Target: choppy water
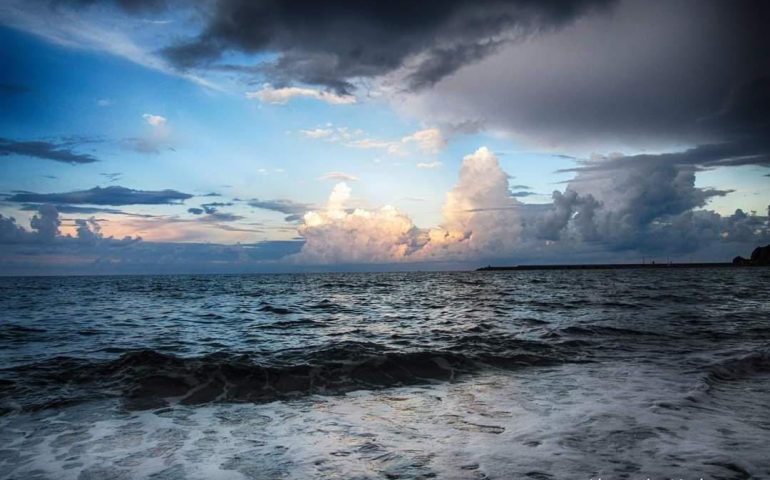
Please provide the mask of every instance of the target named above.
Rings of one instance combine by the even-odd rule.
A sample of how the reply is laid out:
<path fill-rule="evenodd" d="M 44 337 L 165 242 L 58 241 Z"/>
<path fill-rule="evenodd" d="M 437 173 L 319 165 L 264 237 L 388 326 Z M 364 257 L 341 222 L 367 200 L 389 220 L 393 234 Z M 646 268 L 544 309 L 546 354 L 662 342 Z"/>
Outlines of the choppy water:
<path fill-rule="evenodd" d="M 74 278 L 0 278 L 0 479 L 117 479 L 438 478 L 459 479 L 770 478 L 770 268 L 729 269 L 209 276 L 86 277 Z"/>

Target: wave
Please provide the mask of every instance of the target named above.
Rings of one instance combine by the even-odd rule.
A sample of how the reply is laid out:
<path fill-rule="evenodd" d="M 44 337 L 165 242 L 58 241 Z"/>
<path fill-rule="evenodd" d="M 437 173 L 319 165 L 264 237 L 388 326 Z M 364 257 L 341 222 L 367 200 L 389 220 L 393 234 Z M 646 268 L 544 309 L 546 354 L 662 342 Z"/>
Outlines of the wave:
<path fill-rule="evenodd" d="M 666 335 L 655 332 L 599 325 L 572 326 L 561 329 L 560 332 L 566 334 L 580 336 L 636 336 L 646 336 L 661 337 Z"/>
<path fill-rule="evenodd" d="M 726 359 L 708 366 L 696 385 L 685 397 L 688 401 L 699 402 L 707 398 L 714 390 L 732 383 L 747 379 L 759 374 L 770 373 L 770 352 L 760 351 L 745 356 Z"/>
<path fill-rule="evenodd" d="M 48 337 L 48 332 L 46 329 L 23 326 L 11 324 L 0 325 L 0 342 L 18 343 L 22 344 L 36 340 L 42 340 Z"/>
<path fill-rule="evenodd" d="M 67 357 L 58 357 L 45 362 L 0 370 L 0 404 L 10 405 L 15 402 L 22 409 L 39 409 L 70 402 L 119 395 L 130 409 L 156 408 L 170 403 L 195 404 L 214 402 L 267 402 L 315 394 L 338 394 L 360 389 L 376 389 L 448 381 L 484 368 L 511 368 L 558 363 L 560 359 L 556 356 L 515 348 L 501 354 L 486 352 L 470 355 L 447 350 L 427 351 L 394 351 L 375 344 L 349 342 L 318 350 L 298 349 L 284 352 L 267 362 L 258 362 L 245 355 L 215 354 L 193 358 L 181 357 L 152 350 L 140 350 L 126 353 L 114 360 L 100 363 Z"/>
<path fill-rule="evenodd" d="M 714 386 L 723 383 L 742 380 L 757 374 L 766 373 L 770 373 L 770 352 L 756 352 L 742 357 L 729 359 L 712 365 L 708 368 L 704 381 L 709 385 Z"/>

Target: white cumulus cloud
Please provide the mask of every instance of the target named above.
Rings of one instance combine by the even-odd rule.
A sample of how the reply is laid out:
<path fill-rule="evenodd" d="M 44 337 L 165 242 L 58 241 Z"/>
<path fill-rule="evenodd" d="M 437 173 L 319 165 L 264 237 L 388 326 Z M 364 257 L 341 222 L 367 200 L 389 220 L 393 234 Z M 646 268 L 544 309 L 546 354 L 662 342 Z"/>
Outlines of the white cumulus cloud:
<path fill-rule="evenodd" d="M 417 230 L 410 218 L 390 205 L 376 210 L 358 209 L 347 209 L 351 188 L 343 181 L 335 186 L 324 209 L 309 212 L 304 215 L 304 222 L 298 230 L 306 242 L 301 252 L 294 257 L 295 261 L 314 264 L 343 263 L 373 263 L 398 261 L 406 258 L 417 245 L 415 243 Z"/>
<path fill-rule="evenodd" d="M 164 127 L 167 123 L 167 118 L 159 115 L 149 114 L 151 113 L 146 113 L 142 116 L 148 124 L 154 127 Z"/>
<path fill-rule="evenodd" d="M 428 230 L 417 228 L 409 217 L 392 206 L 386 206 L 376 210 L 346 208 L 351 190 L 345 182 L 336 184 L 324 209 L 306 213 L 299 232 L 306 240 L 306 244 L 295 259 L 306 263 L 366 263 L 416 261 L 482 254 L 504 242 L 508 248 L 520 232 L 516 208 L 520 203 L 509 195 L 508 178 L 491 151 L 484 147 L 464 158 L 458 183 L 448 194 L 443 212 L 444 220 L 440 227 Z"/>

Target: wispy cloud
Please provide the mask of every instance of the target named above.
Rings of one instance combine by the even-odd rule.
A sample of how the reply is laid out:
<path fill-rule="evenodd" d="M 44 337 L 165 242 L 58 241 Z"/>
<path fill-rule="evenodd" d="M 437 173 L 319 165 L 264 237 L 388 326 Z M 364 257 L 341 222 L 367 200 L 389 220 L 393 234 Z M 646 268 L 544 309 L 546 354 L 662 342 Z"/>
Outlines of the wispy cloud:
<path fill-rule="evenodd" d="M 136 190 L 118 186 L 111 186 L 107 187 L 95 187 L 91 189 L 59 193 L 46 193 L 18 192 L 10 196 L 6 200 L 12 202 L 37 203 L 49 203 L 101 205 L 119 206 L 124 205 L 155 205 L 179 203 L 193 197 L 193 195 L 169 189 L 157 191 Z"/>
<path fill-rule="evenodd" d="M 253 199 L 247 203 L 252 207 L 260 209 L 278 212 L 287 215 L 284 219 L 288 222 L 292 222 L 299 221 L 306 212 L 310 210 L 312 206 L 308 204 L 295 202 L 291 200 L 285 199 L 265 200 Z"/>
<path fill-rule="evenodd" d="M 275 104 L 286 104 L 292 99 L 300 97 L 309 98 L 325 102 L 332 105 L 344 105 L 356 103 L 356 98 L 351 95 L 341 95 L 331 92 L 311 88 L 293 87 L 274 88 L 269 84 L 264 84 L 261 90 L 249 92 L 245 93 L 248 99 L 256 99 L 264 103 Z"/>
<path fill-rule="evenodd" d="M 417 151 L 422 154 L 437 155 L 446 147 L 447 141 L 439 128 L 429 128 L 416 131 L 399 139 L 385 139 L 373 137 L 360 129 L 352 130 L 346 127 L 336 127 L 330 123 L 322 126 L 311 129 L 300 130 L 301 135 L 310 139 L 338 143 L 351 148 L 378 150 L 382 150 L 391 155 L 402 156 L 409 155 L 411 146 L 415 146 Z M 411 149 L 413 153 L 415 149 Z"/>
<path fill-rule="evenodd" d="M 434 162 L 423 163 L 425 162 L 418 163 L 416 164 L 417 168 L 426 169 L 434 169 L 439 167 L 443 164 L 439 161 L 432 161 Z"/>
<path fill-rule="evenodd" d="M 356 176 L 342 172 L 338 172 L 330 172 L 323 175 L 319 177 L 319 180 L 330 180 L 338 182 L 354 182 L 358 180 Z"/>
<path fill-rule="evenodd" d="M 90 154 L 75 153 L 70 147 L 72 142 L 64 142 L 58 143 L 47 141 L 28 141 L 0 138 L 0 156 L 9 156 L 14 155 L 30 157 L 72 164 L 85 164 L 100 161 Z"/>
<path fill-rule="evenodd" d="M 402 138 L 402 143 L 415 143 L 421 152 L 436 155 L 446 147 L 446 140 L 438 128 L 429 128 L 427 129 L 420 130 L 408 136 Z"/>
<path fill-rule="evenodd" d="M 85 15 L 79 10 L 75 11 L 60 5 L 56 2 L 39 2 L 19 0 L 11 0 L 0 3 L 0 17 L 2 23 L 36 35 L 56 44 L 72 48 L 78 48 L 99 51 L 114 55 L 151 69 L 170 75 L 179 76 L 211 89 L 222 90 L 219 86 L 204 78 L 191 73 L 174 68 L 163 58 L 158 56 L 153 49 L 144 48 L 135 42 L 125 33 L 114 26 L 108 27 L 100 25 L 98 20 L 91 16 Z"/>

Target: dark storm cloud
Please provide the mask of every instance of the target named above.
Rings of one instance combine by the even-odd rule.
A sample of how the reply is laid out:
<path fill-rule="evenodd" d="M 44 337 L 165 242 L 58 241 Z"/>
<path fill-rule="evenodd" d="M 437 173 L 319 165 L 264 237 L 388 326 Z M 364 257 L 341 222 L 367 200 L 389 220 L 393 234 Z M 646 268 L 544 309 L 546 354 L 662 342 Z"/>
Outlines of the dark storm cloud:
<path fill-rule="evenodd" d="M 655 161 L 627 161 L 623 158 L 605 161 L 609 164 L 606 169 L 597 168 L 580 170 L 565 192 L 553 192 L 553 202 L 546 212 L 531 217 L 529 233 L 537 238 L 556 241 L 560 240 L 573 245 L 589 243 L 600 245 L 607 251 L 633 251 L 644 252 L 667 251 L 678 253 L 689 253 L 727 242 L 761 243 L 770 240 L 770 224 L 766 216 L 746 215 L 739 212 L 732 216 L 724 216 L 705 209 L 710 199 L 727 195 L 732 191 L 695 186 L 695 166 Z M 619 161 L 621 165 L 611 165 Z"/>
<path fill-rule="evenodd" d="M 154 205 L 179 203 L 192 197 L 192 195 L 172 190 L 150 191 L 136 190 L 118 186 L 97 187 L 87 190 L 59 193 L 44 194 L 28 192 L 19 192 L 10 196 L 5 200 L 13 202 L 36 203 L 49 203 L 107 205 L 117 206 L 124 205 Z"/>
<path fill-rule="evenodd" d="M 629 168 L 641 164 L 653 164 L 664 166 L 694 167 L 700 169 L 709 169 L 717 167 L 755 165 L 770 168 L 770 137 L 762 136 L 739 141 L 700 145 L 680 152 L 657 154 L 644 154 L 618 157 L 596 161 L 582 161 L 578 167 L 558 170 L 558 172 L 604 171 Z"/>
<path fill-rule="evenodd" d="M 429 91 L 422 91 L 404 104 L 412 113 L 448 124 L 471 120 L 481 121 L 489 129 L 505 131 L 531 144 L 576 152 L 631 148 L 672 149 L 680 146 L 742 140 L 747 135 L 759 136 L 767 131 L 770 106 L 770 57 L 770 35 L 764 34 L 770 21 L 770 3 L 758 1 L 680 0 L 657 2 L 622 0 L 609 13 L 593 12 L 558 30 L 500 47 L 496 53 L 445 78 Z"/>
<path fill-rule="evenodd" d="M 371 78 L 391 72 L 403 66 L 411 58 L 417 61 L 408 83 L 413 88 L 429 86 L 463 66 L 486 56 L 501 42 L 511 37 L 557 28 L 573 20 L 594 7 L 610 4 L 610 0 L 566 0 L 547 2 L 528 0 L 438 0 L 417 2 L 404 0 L 386 2 L 337 0 L 316 1 L 306 0 L 288 2 L 277 0 L 220 0 L 208 12 L 208 23 L 198 37 L 164 50 L 166 57 L 181 68 L 209 66 L 229 51 L 252 53 L 279 53 L 277 61 L 261 70 L 280 83 L 299 82 L 326 86 L 340 93 L 348 93 L 353 87 L 351 81 L 357 78 Z"/>
<path fill-rule="evenodd" d="M 14 155 L 30 157 L 72 164 L 84 164 L 97 162 L 98 159 L 88 154 L 76 153 L 71 148 L 71 142 L 61 143 L 56 143 L 45 141 L 21 141 L 4 138 L 0 138 L 0 156 L 9 156 Z"/>

